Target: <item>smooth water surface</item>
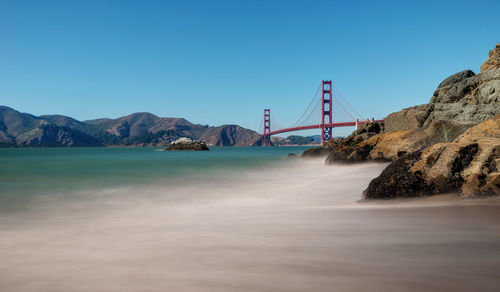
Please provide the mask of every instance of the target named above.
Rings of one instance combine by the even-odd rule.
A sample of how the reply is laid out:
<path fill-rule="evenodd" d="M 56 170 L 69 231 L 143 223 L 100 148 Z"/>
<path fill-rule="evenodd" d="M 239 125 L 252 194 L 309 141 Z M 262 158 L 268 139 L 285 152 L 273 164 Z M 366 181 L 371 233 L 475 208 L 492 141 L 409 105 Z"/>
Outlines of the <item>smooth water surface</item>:
<path fill-rule="evenodd" d="M 357 203 L 370 180 L 381 172 L 385 164 L 325 166 L 323 160 L 287 159 L 287 153 L 301 153 L 302 148 L 215 148 L 209 152 L 161 152 L 151 148 L 91 148 L 83 149 L 0 149 L 1 198 L 0 221 L 0 291 L 62 291 L 386 291 L 498 291 L 500 264 L 500 203 L 498 198 L 463 201 L 452 195 L 434 197 L 424 200 Z"/>
<path fill-rule="evenodd" d="M 4 200 L 0 208 L 14 207 L 13 203 L 23 204 L 25 200 L 29 200 L 36 196 L 61 194 L 73 195 L 79 191 L 86 190 L 132 186 L 148 186 L 159 183 L 170 184 L 178 184 L 187 179 L 209 179 L 214 173 L 223 172 L 232 172 L 266 166 L 278 161 L 285 160 L 289 153 L 299 154 L 309 147 L 281 147 L 277 148 L 263 147 L 211 147 L 211 151 L 161 151 L 165 148 L 28 148 L 0 149 L 0 200 Z"/>

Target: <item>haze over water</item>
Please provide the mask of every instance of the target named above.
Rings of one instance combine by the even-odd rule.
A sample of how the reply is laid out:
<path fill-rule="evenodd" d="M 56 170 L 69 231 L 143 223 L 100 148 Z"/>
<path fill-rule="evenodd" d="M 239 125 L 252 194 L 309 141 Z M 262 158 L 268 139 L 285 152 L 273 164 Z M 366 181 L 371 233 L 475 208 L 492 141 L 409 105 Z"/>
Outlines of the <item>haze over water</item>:
<path fill-rule="evenodd" d="M 301 153 L 305 148 L 214 148 L 209 152 L 162 152 L 152 148 L 0 149 L 0 291 L 337 291 L 497 291 L 500 284 L 500 203 L 497 198 L 463 201 L 451 195 L 411 201 L 357 203 L 369 181 L 381 172 L 385 164 L 363 164 L 344 166 L 324 166 L 323 160 L 286 159 L 288 152 Z"/>

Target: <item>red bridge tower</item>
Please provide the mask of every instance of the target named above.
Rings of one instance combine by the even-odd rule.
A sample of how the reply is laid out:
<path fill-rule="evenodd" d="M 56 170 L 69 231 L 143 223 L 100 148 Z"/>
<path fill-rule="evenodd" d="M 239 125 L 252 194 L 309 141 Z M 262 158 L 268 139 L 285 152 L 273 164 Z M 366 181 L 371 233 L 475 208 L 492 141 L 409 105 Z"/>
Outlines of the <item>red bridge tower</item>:
<path fill-rule="evenodd" d="M 322 104 L 321 125 L 321 129 L 322 135 L 321 140 L 321 144 L 324 145 L 324 143 L 332 139 L 332 127 L 324 125 L 327 124 L 332 125 L 332 112 L 333 114 L 332 107 L 332 80 L 328 81 L 322 80 Z"/>
<path fill-rule="evenodd" d="M 264 109 L 264 125 L 263 142 L 263 146 L 271 145 L 270 135 L 271 129 L 271 128 L 270 109 Z"/>

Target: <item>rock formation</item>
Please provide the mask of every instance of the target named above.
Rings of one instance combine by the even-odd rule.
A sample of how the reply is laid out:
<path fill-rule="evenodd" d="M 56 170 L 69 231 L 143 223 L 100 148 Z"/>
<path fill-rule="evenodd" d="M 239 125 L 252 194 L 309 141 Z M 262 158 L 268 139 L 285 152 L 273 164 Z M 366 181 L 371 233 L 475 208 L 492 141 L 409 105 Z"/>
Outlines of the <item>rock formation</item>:
<path fill-rule="evenodd" d="M 464 197 L 487 195 L 500 195 L 500 173 L 498 167 L 500 163 L 500 114 L 493 119 L 488 120 L 469 129 L 452 142 L 448 143 L 437 143 L 423 150 L 416 151 L 398 158 L 385 169 L 380 176 L 371 181 L 364 193 L 365 199 L 373 199 L 422 196 L 450 192 L 458 192 Z"/>
<path fill-rule="evenodd" d="M 332 150 L 332 148 L 324 147 L 314 147 L 316 148 L 311 148 L 303 152 L 301 155 L 302 158 L 313 158 L 324 157 L 328 155 Z"/>
<path fill-rule="evenodd" d="M 489 69 L 500 68 L 500 43 L 498 43 L 495 48 L 489 51 L 489 56 L 487 60 L 483 63 L 481 67 L 481 71 L 485 71 Z"/>
<path fill-rule="evenodd" d="M 468 129 L 486 120 L 491 119 L 500 113 L 500 64 L 498 58 L 500 54 L 500 43 L 490 52 L 490 56 L 482 67 L 482 71 L 477 75 L 469 70 L 464 70 L 449 77 L 442 81 L 435 91 L 428 104 L 411 107 L 389 115 L 385 121 L 385 129 L 380 134 L 369 137 L 362 137 L 362 141 L 357 140 L 355 144 L 350 140 L 338 139 L 332 143 L 338 151 L 334 151 L 327 159 L 327 163 L 348 162 L 353 162 L 366 159 L 371 160 L 395 160 L 405 153 L 410 153 L 434 144 L 453 141 Z"/>
<path fill-rule="evenodd" d="M 339 138 L 333 139 L 325 143 L 323 147 L 312 148 L 305 151 L 301 156 L 304 158 L 311 158 L 327 156 L 327 164 L 341 162 L 358 162 L 366 159 L 372 147 L 369 149 L 365 145 L 361 146 L 360 143 L 380 133 L 384 128 L 384 124 L 371 123 L 367 123 L 362 125 L 350 135 L 345 138 Z"/>
<path fill-rule="evenodd" d="M 170 145 L 165 149 L 163 150 L 168 151 L 175 151 L 180 150 L 184 151 L 187 150 L 204 151 L 209 150 L 205 142 L 197 140 L 192 140 L 188 138 L 184 137 L 176 140 L 170 143 Z"/>
<path fill-rule="evenodd" d="M 458 192 L 464 197 L 500 194 L 500 175 L 497 167 L 500 161 L 500 42 L 489 54 L 488 58 L 481 67 L 479 75 L 467 69 L 449 77 L 442 81 L 434 92 L 428 104 L 411 107 L 389 115 L 380 131 L 372 130 L 369 134 L 356 131 L 348 137 L 331 140 L 322 148 L 311 149 L 303 153 L 303 157 L 326 154 L 326 164 L 361 162 L 366 160 L 379 161 L 392 161 L 379 177 L 374 179 L 364 193 L 365 199 L 381 199 L 423 196 L 449 192 Z"/>

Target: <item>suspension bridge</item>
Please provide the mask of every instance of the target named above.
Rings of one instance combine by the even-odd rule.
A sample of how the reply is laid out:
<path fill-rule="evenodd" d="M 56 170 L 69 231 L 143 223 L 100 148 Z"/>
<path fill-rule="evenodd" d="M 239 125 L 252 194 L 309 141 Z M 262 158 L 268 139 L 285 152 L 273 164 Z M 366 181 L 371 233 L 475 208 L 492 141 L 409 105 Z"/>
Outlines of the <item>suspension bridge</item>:
<path fill-rule="evenodd" d="M 263 146 L 271 146 L 271 136 L 278 134 L 289 132 L 316 129 L 321 129 L 321 145 L 333 138 L 333 128 L 342 127 L 357 127 L 368 122 L 381 123 L 385 121 L 384 119 L 376 120 L 374 118 L 366 119 L 357 112 L 354 108 L 340 92 L 331 80 L 323 80 L 316 91 L 309 105 L 304 112 L 295 123 L 287 127 L 283 127 L 271 114 L 271 109 L 265 109 L 260 128 L 263 134 Z"/>

